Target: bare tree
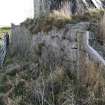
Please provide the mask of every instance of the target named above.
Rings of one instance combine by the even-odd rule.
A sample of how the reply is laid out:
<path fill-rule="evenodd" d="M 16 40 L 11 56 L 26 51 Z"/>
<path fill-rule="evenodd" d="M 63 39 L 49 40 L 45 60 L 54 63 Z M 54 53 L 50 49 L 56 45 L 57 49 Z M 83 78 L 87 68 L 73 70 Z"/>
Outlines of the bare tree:
<path fill-rule="evenodd" d="M 64 12 L 64 13 L 69 15 L 74 14 L 80 14 L 84 13 L 85 10 L 91 8 L 93 8 L 102 9 L 103 7 L 101 0 L 34 0 L 34 8 L 35 18 L 37 18 L 41 15 L 45 14 L 54 10 L 60 11 Z"/>
<path fill-rule="evenodd" d="M 74 14 L 76 10 L 76 2 L 77 4 L 76 0 L 34 0 L 34 11 L 35 15 L 34 13 L 35 17 L 36 18 L 37 18 L 41 15 L 48 13 L 54 10 L 59 11 L 61 11 L 65 13 L 66 14 L 71 15 L 72 11 Z"/>

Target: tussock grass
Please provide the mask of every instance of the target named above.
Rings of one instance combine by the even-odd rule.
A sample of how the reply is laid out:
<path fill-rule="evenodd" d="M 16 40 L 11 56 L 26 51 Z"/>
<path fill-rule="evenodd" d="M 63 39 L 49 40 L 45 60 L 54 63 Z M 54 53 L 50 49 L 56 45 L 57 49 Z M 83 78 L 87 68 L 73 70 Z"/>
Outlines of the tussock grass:
<path fill-rule="evenodd" d="M 28 19 L 20 25 L 23 25 L 29 29 L 32 34 L 37 33 L 43 31 L 43 32 L 47 32 L 53 28 L 54 27 L 61 28 L 66 24 L 69 22 L 70 22 L 71 18 L 71 16 L 68 16 L 63 13 L 63 12 L 54 11 L 45 16 L 42 16 L 34 21 L 35 20 L 29 19 Z"/>
<path fill-rule="evenodd" d="M 46 15 L 42 16 L 41 16 L 35 20 L 33 19 L 28 19 L 30 18 L 26 19 L 23 23 L 20 24 L 23 25 L 33 34 L 43 31 L 43 32 L 47 32 L 51 30 L 53 27 L 57 27 L 58 29 L 64 27 L 65 24 L 72 23 L 77 23 L 81 21 L 83 21 L 96 22 L 94 23 L 98 22 L 103 15 L 104 11 L 103 13 L 103 10 L 99 10 L 95 9 L 94 10 L 90 10 L 85 12 L 84 14 L 80 15 L 76 14 L 78 15 L 72 15 L 70 16 L 66 14 L 62 11 L 55 11 L 55 10 L 45 16 Z"/>
<path fill-rule="evenodd" d="M 96 9 L 87 11 L 82 15 L 75 15 L 72 17 L 74 22 L 79 21 L 86 21 L 94 23 L 96 23 L 101 20 L 102 15 L 103 17 L 104 11 L 103 10 L 99 10 Z"/>

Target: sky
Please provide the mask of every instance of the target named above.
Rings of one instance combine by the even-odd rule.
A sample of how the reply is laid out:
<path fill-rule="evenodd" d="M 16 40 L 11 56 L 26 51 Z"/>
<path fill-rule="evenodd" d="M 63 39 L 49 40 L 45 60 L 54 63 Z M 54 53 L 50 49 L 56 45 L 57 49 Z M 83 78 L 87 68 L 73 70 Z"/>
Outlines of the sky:
<path fill-rule="evenodd" d="M 29 17 L 33 17 L 33 13 L 34 15 L 33 10 L 34 10 L 33 5 L 33 0 L 0 0 L 0 26 L 10 26 L 11 23 L 18 24 L 25 20 L 25 19 Z"/>

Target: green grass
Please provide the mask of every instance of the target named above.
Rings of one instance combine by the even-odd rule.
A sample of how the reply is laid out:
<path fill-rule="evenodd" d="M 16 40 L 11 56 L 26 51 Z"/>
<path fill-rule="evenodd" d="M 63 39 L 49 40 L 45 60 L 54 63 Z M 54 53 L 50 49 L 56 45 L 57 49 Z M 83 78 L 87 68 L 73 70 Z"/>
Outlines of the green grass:
<path fill-rule="evenodd" d="M 10 35 L 11 29 L 10 27 L 1 27 L 0 30 L 0 40 L 2 38 L 3 34 L 3 33 L 8 32 Z"/>

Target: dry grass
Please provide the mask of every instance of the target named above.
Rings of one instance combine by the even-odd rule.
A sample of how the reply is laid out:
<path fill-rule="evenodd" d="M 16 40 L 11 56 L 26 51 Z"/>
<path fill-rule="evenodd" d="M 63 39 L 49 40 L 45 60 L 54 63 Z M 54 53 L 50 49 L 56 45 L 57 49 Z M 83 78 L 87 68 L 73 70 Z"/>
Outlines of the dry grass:
<path fill-rule="evenodd" d="M 63 27 L 66 23 L 70 21 L 71 18 L 67 16 L 67 17 L 62 13 L 60 13 L 56 11 L 54 11 L 54 12 L 49 14 L 48 16 L 43 18 L 43 17 L 38 20 L 39 21 L 36 26 L 36 27 L 31 31 L 35 33 L 38 32 L 42 32 L 40 31 L 46 32 L 52 29 L 54 26 L 59 28 Z"/>
<path fill-rule="evenodd" d="M 90 10 L 85 12 L 84 14 L 80 15 L 76 15 L 72 16 L 73 20 L 71 21 L 87 21 L 97 23 L 99 20 L 100 22 L 101 17 L 103 16 L 104 12 L 105 11 L 101 10 L 93 9 L 95 10 Z"/>
<path fill-rule="evenodd" d="M 74 105 L 74 101 L 78 101 L 76 99 L 76 96 L 78 96 L 77 98 L 82 100 L 85 101 L 84 98 L 88 97 L 88 94 L 92 93 L 91 94 L 91 98 L 93 94 L 94 97 L 99 97 L 103 94 L 104 86 L 105 81 L 101 71 L 99 65 L 92 63 L 94 62 L 88 61 L 87 62 L 86 55 L 84 56 L 81 54 L 82 55 L 79 67 L 79 68 L 83 70 L 78 71 L 79 75 L 81 76 L 81 80 L 73 79 L 75 78 L 70 78 L 70 74 L 68 74 L 64 67 L 60 66 L 56 66 L 58 65 L 56 64 L 53 65 L 57 67 L 50 68 L 48 64 L 47 67 L 45 67 L 41 64 L 35 65 L 37 64 L 33 63 L 34 67 L 32 69 L 32 65 L 28 64 L 30 65 L 20 68 L 23 69 L 11 75 L 11 73 L 5 73 L 6 76 L 8 76 L 8 80 L 13 84 L 12 88 L 9 90 L 13 89 L 6 99 L 8 102 L 9 103 L 13 103 L 13 105 L 46 105 L 44 104 L 51 105 Z M 59 12 L 55 11 L 53 13 L 49 14 L 50 15 L 46 17 L 42 17 L 35 23 L 35 25 L 33 20 L 28 19 L 26 23 L 25 22 L 26 27 L 34 33 L 42 31 L 46 32 L 52 28 L 54 26 L 61 28 L 66 22 L 70 22 L 71 18 L 72 17 L 69 17 L 64 14 L 60 14 Z M 23 39 L 21 36 L 16 36 L 19 37 L 20 37 L 21 41 L 21 43 L 23 47 L 27 45 L 22 40 L 28 40 L 25 38 L 29 36 L 29 34 L 25 34 L 24 31 L 21 35 L 23 35 Z M 77 76 L 76 74 L 71 74 L 72 76 L 75 75 L 75 77 Z M 94 104 L 85 104 L 86 105 L 96 105 Z M 19 53 L 24 52 L 23 48 L 21 52 Z M 22 30 L 19 29 L 18 31 L 21 32 Z M 80 105 L 81 105 L 84 103 L 80 103 Z M 99 105 L 103 105 L 101 104 L 96 104 Z M 94 17 L 93 13 L 92 16 L 93 17 Z M 15 40 L 14 43 L 16 43 Z M 83 20 L 84 16 L 82 19 Z M 20 39 L 19 42 L 20 44 Z M 72 68 L 67 68 L 70 69 Z M 35 26 L 36 24 L 36 28 Z M 33 76 L 34 74 L 34 78 Z M 36 74 L 36 78 L 35 76 Z M 75 84 L 74 82 L 75 80 Z M 74 91 L 75 89 L 75 93 Z"/>
<path fill-rule="evenodd" d="M 83 100 L 83 103 L 87 103 L 91 101 L 86 99 L 90 99 L 92 97 L 95 99 L 100 100 L 96 102 L 98 102 L 102 99 L 104 91 L 103 92 L 104 86 L 104 82 L 105 82 L 101 71 L 99 65 L 95 64 L 92 62 L 91 61 L 87 62 L 85 58 L 85 63 L 83 58 L 83 63 L 81 60 L 83 72 L 84 72 L 81 79 L 83 79 L 82 80 L 81 84 L 77 79 L 70 78 L 69 75 L 63 66 L 58 66 L 56 65 L 53 69 L 51 68 L 46 69 L 44 66 L 40 65 L 39 64 L 37 69 L 36 65 L 33 69 L 32 66 L 30 64 L 24 67 L 20 66 L 22 67 L 22 70 L 21 70 L 13 75 L 12 75 L 5 73 L 5 75 L 7 78 L 5 83 L 9 83 L 8 82 L 12 84 L 12 88 L 6 93 L 10 92 L 7 98 L 5 98 L 5 101 L 14 103 L 14 105 L 20 105 L 20 103 L 24 103 L 21 105 L 34 105 L 36 102 L 36 105 L 45 105 L 43 104 L 51 105 L 55 104 L 56 105 L 70 105 L 70 104 L 74 105 L 75 102 L 79 100 Z M 32 78 L 34 77 L 31 75 L 36 75 L 37 70 L 39 72 L 36 78 Z M 85 104 L 88 105 L 96 105 L 91 102 L 93 104 Z M 75 75 L 76 77 L 76 74 L 72 74 L 70 75 Z M 24 63 L 20 63 L 20 65 L 22 64 Z M 102 105 L 100 104 L 96 104 L 98 105 Z M 32 73 L 36 72 L 35 73 L 35 74 Z M 75 84 L 74 82 L 75 80 Z"/>
<path fill-rule="evenodd" d="M 103 14 L 103 10 L 99 10 L 95 9 L 96 10 L 90 10 L 85 12 L 84 14 L 80 15 L 71 15 L 71 16 L 64 13 L 64 11 L 55 11 L 55 10 L 45 16 L 41 16 L 37 19 L 36 20 L 32 19 L 28 19 L 26 20 L 22 23 L 20 24 L 23 25 L 30 30 L 31 33 L 33 34 L 43 31 L 43 32 L 47 32 L 53 28 L 53 27 L 57 27 L 58 29 L 64 27 L 65 24 L 70 23 L 76 23 L 82 21 L 86 21 L 95 22 L 95 23 L 100 20 L 100 16 L 101 18 Z"/>
<path fill-rule="evenodd" d="M 88 87 L 92 89 L 94 92 L 99 91 L 99 90 L 97 89 L 102 88 L 104 87 L 104 83 L 105 81 L 103 77 L 102 73 L 99 69 L 101 68 L 97 65 L 92 63 L 89 65 L 89 69 L 87 71 L 87 75 L 85 79 L 86 79 L 87 83 L 86 83 Z M 101 92 L 101 91 L 100 90 L 100 92 Z"/>
<path fill-rule="evenodd" d="M 99 98 L 101 97 L 102 99 L 103 95 L 105 95 L 104 90 L 105 92 L 105 79 L 103 74 L 104 70 L 104 66 L 96 62 L 95 62 L 92 60 L 88 58 L 87 60 L 86 55 L 87 54 L 82 53 L 80 62 L 81 68 L 80 72 L 78 73 L 80 73 L 80 77 L 81 85 L 82 85 L 86 88 L 87 88 L 91 97 L 96 98 L 96 97 Z"/>
<path fill-rule="evenodd" d="M 70 16 L 66 15 L 65 14 L 65 13 L 61 11 L 62 12 L 54 11 L 50 13 L 46 16 L 41 16 L 40 18 L 36 19 L 36 21 L 31 20 L 33 19 L 28 19 L 20 25 L 23 25 L 29 29 L 32 34 L 33 34 L 43 31 L 43 32 L 47 32 L 53 28 L 54 26 L 58 28 L 62 28 L 63 26 L 69 22 L 70 22 L 71 18 Z"/>

